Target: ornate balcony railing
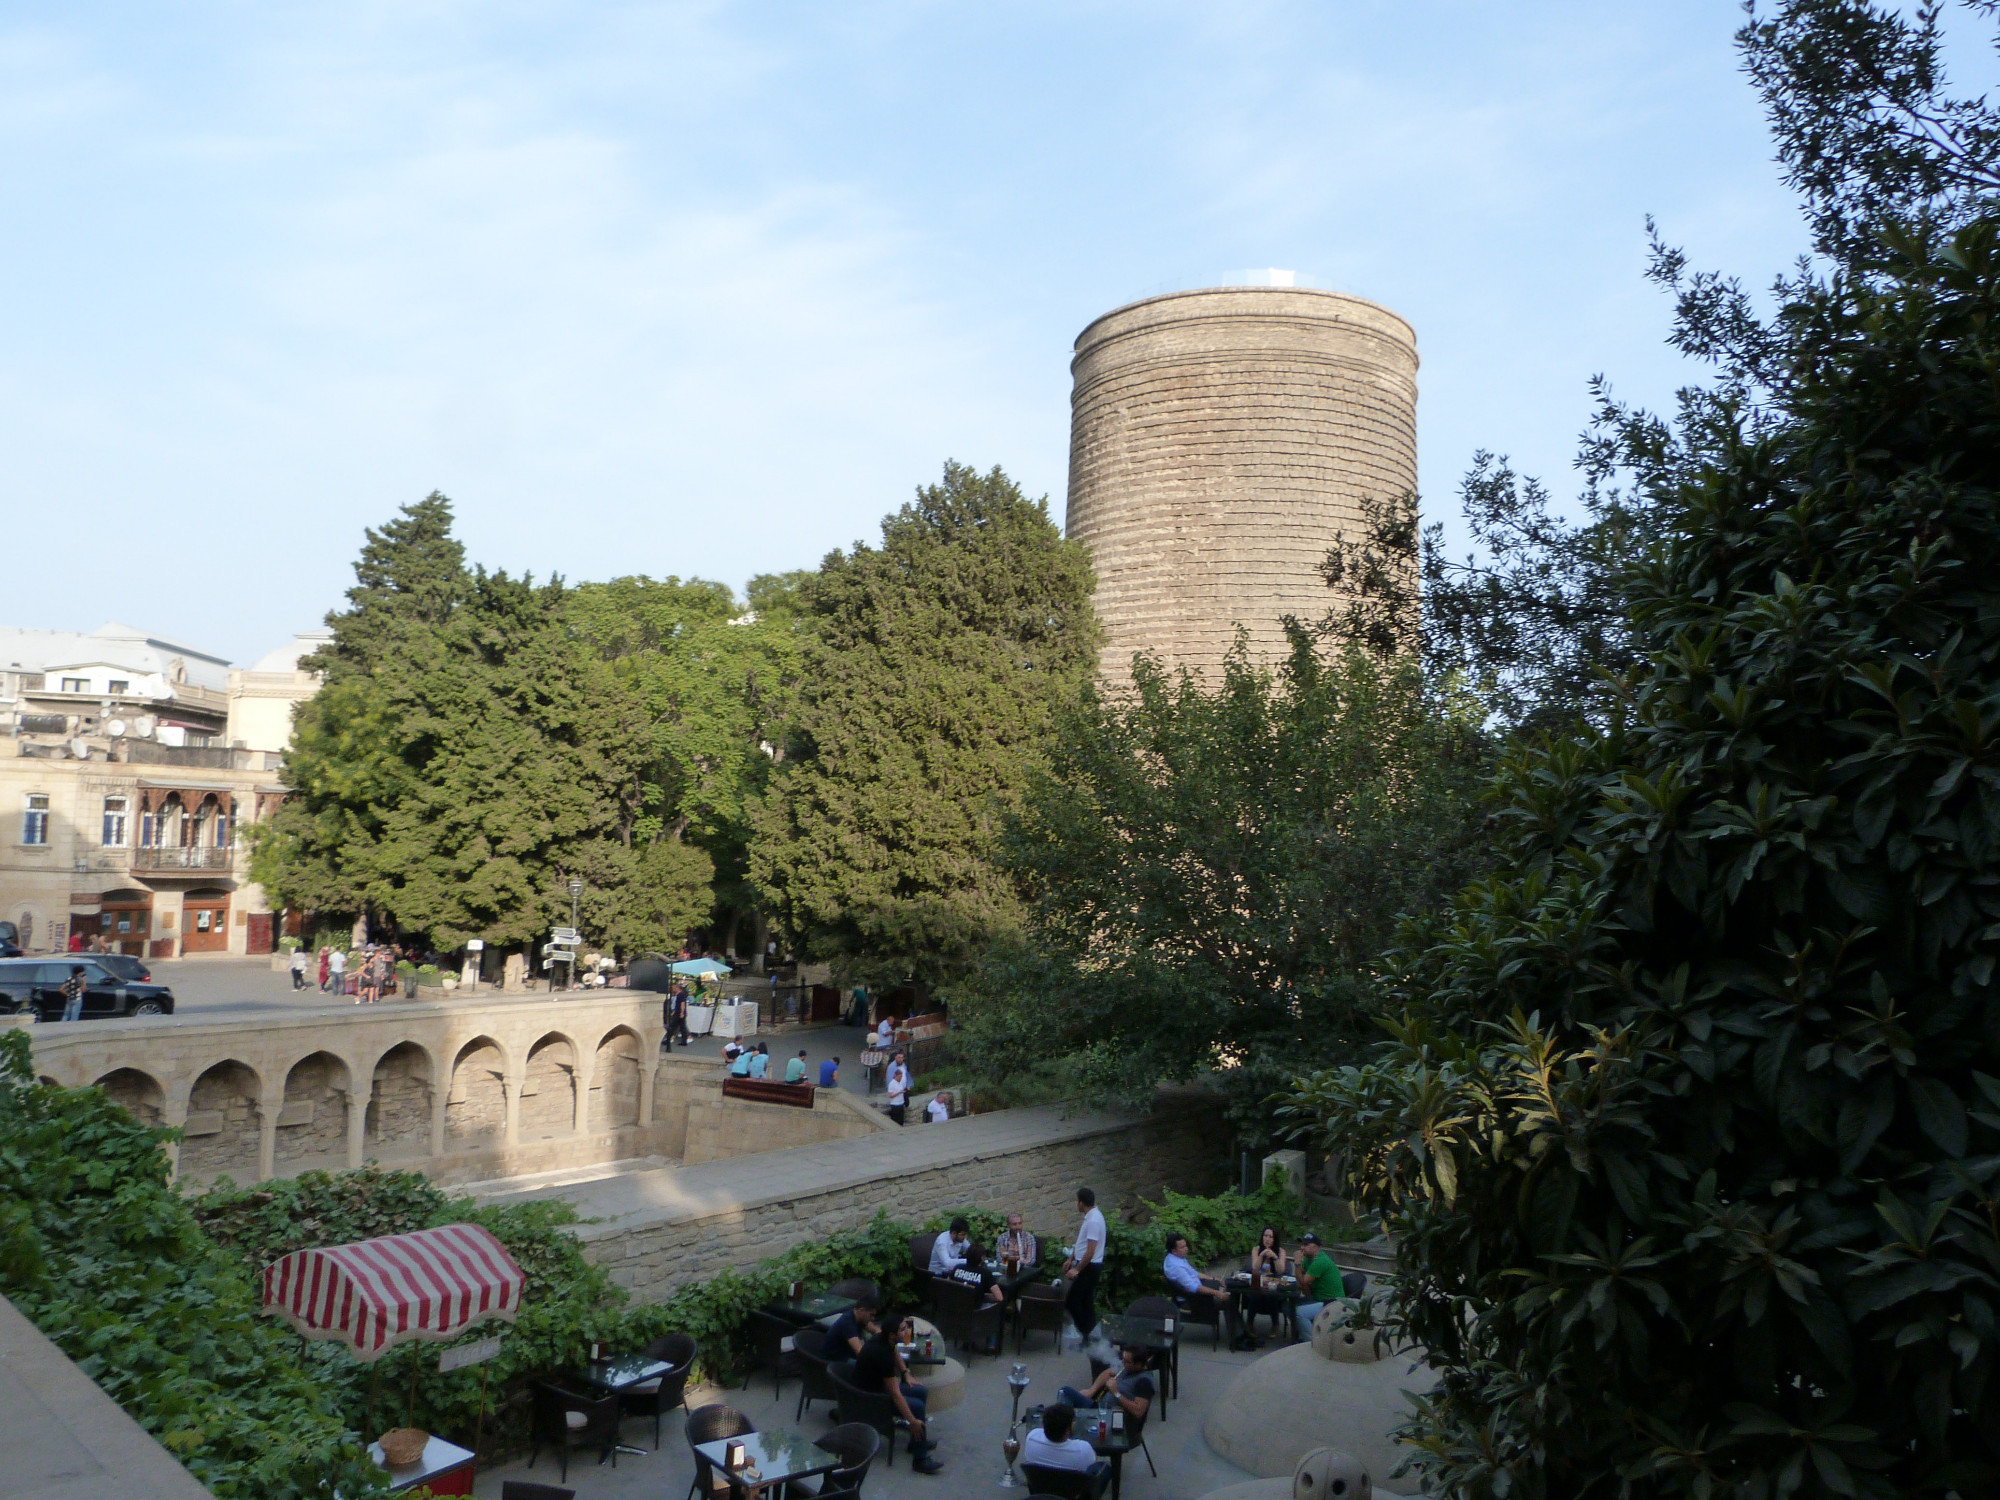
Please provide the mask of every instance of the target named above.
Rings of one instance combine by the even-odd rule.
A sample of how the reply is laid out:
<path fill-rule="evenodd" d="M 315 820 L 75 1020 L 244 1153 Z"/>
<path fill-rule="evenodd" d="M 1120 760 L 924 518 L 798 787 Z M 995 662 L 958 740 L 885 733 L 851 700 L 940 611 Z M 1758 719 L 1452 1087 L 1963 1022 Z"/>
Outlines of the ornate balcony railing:
<path fill-rule="evenodd" d="M 167 846 L 163 847 L 140 847 L 133 850 L 132 869 L 140 871 L 227 871 L 233 867 L 234 849 L 200 846 Z"/>

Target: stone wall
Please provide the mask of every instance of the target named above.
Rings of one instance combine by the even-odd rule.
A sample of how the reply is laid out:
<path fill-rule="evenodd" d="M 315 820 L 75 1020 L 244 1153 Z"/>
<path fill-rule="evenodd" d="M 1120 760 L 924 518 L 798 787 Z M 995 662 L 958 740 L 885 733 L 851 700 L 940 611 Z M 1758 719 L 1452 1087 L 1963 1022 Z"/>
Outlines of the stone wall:
<path fill-rule="evenodd" d="M 373 1078 L 373 1097 L 369 1109 L 366 1132 L 367 1153 L 385 1161 L 428 1157 L 433 1105 L 430 1060 L 420 1047 L 405 1042 L 392 1050 L 376 1063 Z"/>
<path fill-rule="evenodd" d="M 838 1090 L 817 1090 L 813 1109 L 723 1097 L 719 1076 L 691 1090 L 680 1158 L 687 1165 L 835 1140 L 855 1139 L 898 1128 L 874 1110 Z"/>
<path fill-rule="evenodd" d="M 724 1174 L 738 1199 L 717 1205 L 700 1192 L 672 1190 L 712 1168 L 648 1175 L 676 1179 L 673 1185 L 633 1187 L 636 1200 L 681 1199 L 684 1207 L 648 1207 L 577 1228 L 586 1254 L 640 1301 L 662 1301 L 680 1286 L 781 1253 L 794 1245 L 859 1228 L 881 1211 L 912 1222 L 959 1207 L 1021 1212 L 1039 1233 L 1065 1235 L 1075 1226 L 1074 1188 L 1088 1182 L 1104 1208 L 1128 1213 L 1166 1188 L 1193 1193 L 1215 1193 L 1227 1185 L 1227 1164 L 1217 1146 L 1230 1138 L 1211 1100 L 1179 1095 L 1146 1117 L 1081 1121 L 1019 1146 L 997 1148 L 977 1126 L 1006 1119 L 995 1115 L 939 1127 L 912 1127 L 891 1137 L 841 1142 L 762 1159 L 752 1171 Z M 905 1135 L 915 1144 L 965 1147 L 915 1170 L 893 1158 Z M 583 1199 L 579 1211 L 596 1218 L 603 1212 L 595 1200 Z M 783 1179 L 804 1175 L 810 1187 Z M 760 1183 L 779 1189 L 758 1196 Z"/>
<path fill-rule="evenodd" d="M 345 1154 L 347 1097 L 350 1086 L 345 1064 L 332 1054 L 316 1053 L 294 1065 L 287 1076 L 283 1106 L 277 1122 L 276 1160 L 279 1164 L 332 1158 L 336 1164 Z"/>
<path fill-rule="evenodd" d="M 446 1107 L 446 1136 L 448 1149 L 499 1138 L 505 1126 L 506 1107 L 504 1059 L 496 1045 L 483 1038 L 469 1044 L 456 1060 Z"/>
<path fill-rule="evenodd" d="M 186 1137 L 181 1149 L 181 1170 L 194 1175 L 229 1174 L 241 1181 L 258 1176 L 260 1125 L 258 1109 L 258 1078 L 249 1068 L 232 1060 L 208 1069 L 196 1080 L 191 1091 L 185 1125 Z"/>

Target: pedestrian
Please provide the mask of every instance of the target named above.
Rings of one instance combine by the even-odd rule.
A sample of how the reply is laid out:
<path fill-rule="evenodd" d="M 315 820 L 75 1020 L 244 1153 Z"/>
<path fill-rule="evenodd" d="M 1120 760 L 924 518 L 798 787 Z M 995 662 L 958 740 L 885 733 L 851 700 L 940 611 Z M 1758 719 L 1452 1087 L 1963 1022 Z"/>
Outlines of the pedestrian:
<path fill-rule="evenodd" d="M 66 1022 L 81 1020 L 86 990 L 85 968 L 81 965 L 72 965 L 68 976 L 60 987 L 64 1002 L 62 1020 Z"/>
<path fill-rule="evenodd" d="M 910 1074 L 903 1052 L 897 1051 L 893 1057 L 885 1079 L 885 1087 L 888 1104 L 887 1114 L 897 1126 L 905 1124 L 905 1113 L 911 1082 Z"/>
<path fill-rule="evenodd" d="M 293 992 L 299 992 L 305 987 L 306 958 L 302 947 L 294 948 L 290 956 L 290 970 Z"/>
<path fill-rule="evenodd" d="M 1098 1321 L 1094 1298 L 1103 1265 L 1107 1236 L 1104 1216 L 1096 1206 L 1094 1190 L 1084 1185 L 1077 1190 L 1076 1201 L 1082 1219 L 1071 1254 L 1064 1264 L 1062 1275 L 1069 1284 L 1064 1304 L 1082 1340 L 1088 1346 Z M 1102 1362 L 1110 1364 L 1108 1356 Z"/>
<path fill-rule="evenodd" d="M 330 951 L 330 974 L 333 992 L 341 995 L 345 995 L 347 958 L 346 951 L 337 947 Z"/>
<path fill-rule="evenodd" d="M 791 1059 L 786 1065 L 785 1082 L 796 1084 L 805 1082 L 807 1075 L 807 1053 L 805 1049 L 801 1049 L 795 1058 Z"/>
<path fill-rule="evenodd" d="M 318 950 L 317 961 L 317 979 L 319 991 L 323 994 L 327 992 L 329 980 L 329 948 L 322 944 Z"/>
<path fill-rule="evenodd" d="M 818 1077 L 818 1086 L 822 1088 L 834 1088 L 838 1086 L 838 1075 L 841 1059 L 836 1055 L 823 1061 L 820 1067 Z"/>
<path fill-rule="evenodd" d="M 926 1110 L 927 1123 L 944 1123 L 950 1119 L 950 1096 L 948 1092 L 941 1091 L 934 1096 Z"/>
<path fill-rule="evenodd" d="M 79 932 L 73 932 L 68 941 L 67 950 L 72 953 L 79 953 L 85 951 L 86 943 L 84 936 Z"/>

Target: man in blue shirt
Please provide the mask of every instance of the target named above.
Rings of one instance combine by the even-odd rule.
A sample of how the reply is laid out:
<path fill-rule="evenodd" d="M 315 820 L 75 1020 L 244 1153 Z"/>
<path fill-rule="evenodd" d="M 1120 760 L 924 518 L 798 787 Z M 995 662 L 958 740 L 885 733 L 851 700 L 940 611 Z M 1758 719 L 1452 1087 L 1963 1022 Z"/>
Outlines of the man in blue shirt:
<path fill-rule="evenodd" d="M 823 1061 L 819 1068 L 818 1086 L 822 1088 L 832 1088 L 837 1086 L 840 1059 L 837 1055 Z"/>
<path fill-rule="evenodd" d="M 747 1048 L 740 1048 L 729 1065 L 729 1071 L 732 1076 L 746 1078 L 750 1076 L 752 1052 Z"/>
<path fill-rule="evenodd" d="M 767 1076 L 769 1061 L 767 1044 L 759 1044 L 750 1056 L 749 1069 L 749 1076 L 754 1079 L 763 1079 Z"/>
<path fill-rule="evenodd" d="M 1237 1337 L 1233 1300 L 1218 1280 L 1201 1275 L 1191 1262 L 1186 1236 L 1171 1231 L 1168 1237 L 1168 1252 L 1162 1263 L 1163 1273 L 1174 1289 L 1176 1300 L 1184 1307 L 1191 1309 L 1199 1305 L 1198 1299 L 1210 1299 L 1220 1307 L 1226 1338 L 1233 1344 Z"/>

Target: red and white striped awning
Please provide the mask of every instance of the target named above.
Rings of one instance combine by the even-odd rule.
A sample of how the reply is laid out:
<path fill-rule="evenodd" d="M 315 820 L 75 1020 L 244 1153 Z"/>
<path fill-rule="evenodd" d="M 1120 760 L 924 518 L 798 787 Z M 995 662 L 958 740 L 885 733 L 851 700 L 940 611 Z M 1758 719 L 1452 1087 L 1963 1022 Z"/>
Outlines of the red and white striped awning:
<path fill-rule="evenodd" d="M 486 1319 L 517 1320 L 525 1275 L 494 1234 L 476 1225 L 456 1224 L 330 1248 L 302 1250 L 286 1256 L 264 1270 L 263 1312 L 284 1318 L 307 1339 L 338 1339 L 349 1344 L 363 1362 L 371 1362 L 396 1345 L 411 1340 L 443 1341 Z"/>

